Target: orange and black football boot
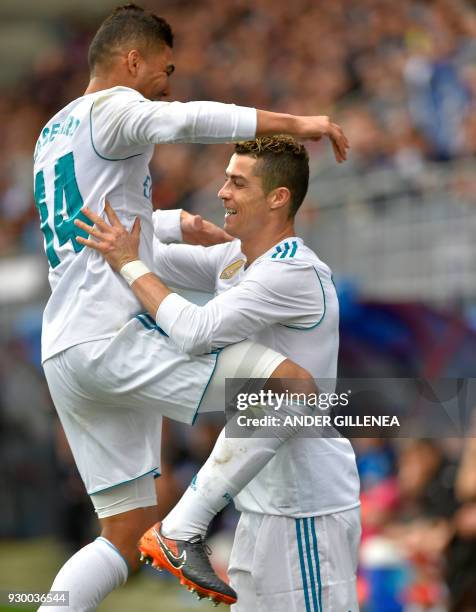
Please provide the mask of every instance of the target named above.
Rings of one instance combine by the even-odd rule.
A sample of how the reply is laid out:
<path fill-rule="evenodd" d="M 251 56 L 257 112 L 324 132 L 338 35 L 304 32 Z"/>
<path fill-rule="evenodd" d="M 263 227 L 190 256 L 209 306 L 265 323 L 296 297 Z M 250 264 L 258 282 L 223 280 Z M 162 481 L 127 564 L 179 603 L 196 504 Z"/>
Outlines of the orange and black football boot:
<path fill-rule="evenodd" d="M 151 564 L 155 568 L 159 570 L 166 570 L 178 578 L 183 585 L 196 594 L 198 600 L 207 597 L 216 605 L 223 603 L 230 605 L 237 601 L 237 596 L 234 590 L 217 576 L 212 567 L 209 559 L 210 551 L 200 534 L 189 540 L 177 540 L 166 537 L 161 533 L 161 526 L 160 522 L 148 530 L 142 537 L 138 546 L 141 556 L 141 560 Z"/>

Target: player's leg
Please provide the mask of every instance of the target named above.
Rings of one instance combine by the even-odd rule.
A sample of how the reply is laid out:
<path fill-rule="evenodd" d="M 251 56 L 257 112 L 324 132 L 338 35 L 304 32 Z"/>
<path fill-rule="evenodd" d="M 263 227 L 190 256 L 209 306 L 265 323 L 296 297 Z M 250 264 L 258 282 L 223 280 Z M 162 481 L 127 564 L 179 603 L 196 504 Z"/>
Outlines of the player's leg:
<path fill-rule="evenodd" d="M 160 334 L 153 322 L 142 316 L 126 326 L 108 346 L 96 368 L 97 376 L 104 381 L 110 379 L 111 392 L 126 393 L 132 405 L 130 410 L 144 406 L 146 410 L 153 400 L 154 414 L 161 413 L 172 418 L 192 423 L 198 410 L 224 410 L 226 402 L 225 393 L 225 379 L 230 378 L 251 381 L 261 381 L 270 386 L 283 379 L 287 382 L 287 390 L 292 393 L 306 394 L 316 392 L 315 382 L 308 372 L 272 349 L 247 341 L 226 347 L 218 355 L 190 356 L 180 352 L 171 340 Z M 259 431 L 251 438 L 231 439 L 220 436 L 210 458 L 202 469 L 192 497 L 188 493 L 179 503 L 179 507 L 167 518 L 165 534 L 178 539 L 186 539 L 205 534 L 211 519 L 262 469 L 289 436 L 296 434 L 292 427 L 282 427 L 274 438 L 259 438 Z M 307 407 L 297 404 L 281 407 L 279 417 L 306 412 Z M 141 452 L 141 443 L 133 446 L 127 441 L 131 453 Z M 127 345 L 127 356 L 120 350 L 123 345 Z M 118 462 L 122 459 L 116 455 Z"/>
<path fill-rule="evenodd" d="M 73 347 L 45 364 L 45 370 L 52 395 L 82 477 L 90 494 L 121 482 L 129 481 L 154 470 L 159 464 L 161 412 L 188 422 L 192 421 L 205 388 L 209 396 L 216 386 L 215 380 L 221 380 L 220 391 L 224 389 L 224 376 L 213 376 L 212 384 L 208 384 L 217 359 L 212 355 L 194 358 L 180 352 L 170 340 L 160 335 L 157 330 L 140 320 L 136 320 L 127 325 L 112 339 Z M 236 363 L 247 365 L 244 369 L 237 371 L 239 376 L 267 379 L 285 359 L 267 348 L 249 343 L 245 359 L 234 360 L 238 348 L 228 347 L 220 358 L 219 368 L 228 364 L 232 376 L 236 376 Z M 216 488 L 226 490 L 230 479 L 237 478 L 237 491 L 250 480 L 260 460 L 263 466 L 272 456 L 272 449 L 260 448 L 261 444 L 254 442 L 250 447 L 254 454 L 254 461 L 233 461 Z M 234 594 L 213 574 L 203 547 L 197 541 L 188 543 L 188 559 L 196 555 L 206 569 L 211 587 L 206 592 L 212 597 L 221 594 L 233 602 Z M 205 522 L 224 505 L 221 494 L 206 500 L 207 511 L 201 521 Z M 288 378 L 306 378 L 298 367 L 288 363 L 278 370 L 279 375 Z M 224 395 L 214 409 L 224 409 Z M 241 475 L 246 471 L 247 477 L 244 481 Z"/>
<path fill-rule="evenodd" d="M 138 479 L 90 496 L 92 500 L 101 523 L 101 535 L 94 541 L 84 547 L 68 559 L 57 574 L 51 587 L 51 591 L 66 591 L 69 595 L 69 610 L 81 612 L 95 610 L 101 601 L 112 591 L 126 582 L 129 574 L 135 572 L 139 566 L 139 554 L 137 548 L 137 541 L 141 534 L 157 520 L 156 492 L 153 476 L 149 474 Z M 49 606 L 44 610 L 57 610 Z M 58 607 L 58 612 L 65 607 Z"/>
<path fill-rule="evenodd" d="M 349 611 L 358 612 L 359 608 L 357 590 L 357 570 L 361 531 L 360 507 L 344 511 L 308 519 L 308 528 L 315 542 L 321 569 L 322 609 L 331 612 Z"/>
<path fill-rule="evenodd" d="M 137 543 L 144 530 L 144 524 L 146 529 L 155 523 L 158 517 L 157 498 L 153 475 L 147 475 L 137 479 L 117 486 L 100 493 L 90 495 L 101 526 L 101 537 L 115 546 L 127 563 L 130 572 L 135 572 L 139 567 L 139 553 L 137 547 Z"/>
<path fill-rule="evenodd" d="M 243 512 L 240 518 L 235 535 L 228 571 L 231 583 L 238 596 L 238 601 L 232 608 L 232 612 L 247 612 L 251 610 L 262 612 L 269 610 L 276 612 L 320 612 L 321 608 L 313 606 L 315 602 L 307 600 L 307 590 L 310 586 L 308 574 L 305 591 L 302 581 L 300 548 L 297 541 L 296 522 L 293 518 Z M 315 590 L 317 589 L 317 579 L 313 562 L 313 577 Z M 316 604 L 318 599 L 316 590 Z"/>
<path fill-rule="evenodd" d="M 274 456 L 279 447 L 290 437 L 296 434 L 299 428 L 282 424 L 276 431 L 275 437 L 260 437 L 260 430 L 256 431 L 251 437 L 235 438 L 227 437 L 224 429 L 220 434 L 208 459 L 194 479 L 193 487 L 189 487 L 177 504 L 163 521 L 161 531 L 164 536 L 178 540 L 187 540 L 198 535 L 205 537 L 209 525 L 214 516 L 230 502 Z M 290 393 L 308 394 L 316 391 L 315 383 L 308 372 L 291 361 L 266 348 L 268 359 L 274 359 L 269 366 L 266 362 L 257 379 L 269 379 L 265 389 L 273 385 L 274 381 L 286 380 L 286 387 Z M 275 415 L 282 421 L 288 416 L 299 415 L 306 411 L 307 407 L 297 404 L 286 404 Z M 221 359 L 229 358 L 234 362 L 234 355 L 240 347 L 236 346 L 227 348 Z M 217 384 L 221 384 L 222 377 L 219 370 Z M 253 349 L 259 346 L 250 344 Z"/>
<path fill-rule="evenodd" d="M 101 536 L 80 550 L 67 561 L 56 576 L 51 590 L 69 592 L 70 605 L 68 609 L 77 611 L 94 610 L 107 594 L 126 581 L 129 573 L 138 567 L 139 555 L 135 545 L 142 532 L 157 520 L 157 499 L 152 466 L 159 468 L 161 420 L 157 415 L 150 416 L 148 412 L 129 409 L 127 395 L 116 397 L 100 390 L 102 371 L 97 381 L 97 356 L 108 341 L 76 346 L 47 361 L 44 368 L 51 395 L 61 420 L 79 470 L 101 522 Z M 56 608 L 46 607 L 54 612 Z"/>
<path fill-rule="evenodd" d="M 300 612 L 306 610 L 310 612 L 359 612 L 356 585 L 357 560 L 360 537 L 359 508 L 317 517 L 293 518 L 289 517 L 243 513 L 238 524 L 229 565 L 230 581 L 238 596 L 238 601 L 232 608 L 233 612 L 263 611 L 270 610 L 274 612 Z"/>
<path fill-rule="evenodd" d="M 72 612 L 93 612 L 104 598 L 111 592 L 126 582 L 128 575 L 127 565 L 117 549 L 113 545 L 102 538 L 99 538 L 84 547 L 67 560 L 56 576 L 50 590 L 56 592 L 66 592 L 68 596 L 68 605 L 62 604 L 57 606 L 48 604 L 39 608 L 40 612 L 61 612 L 65 610 Z"/>
<path fill-rule="evenodd" d="M 226 438 L 223 430 L 209 458 L 181 499 L 164 521 L 163 527 L 159 524 L 150 529 L 142 538 L 139 547 L 142 553 L 154 559 L 157 565 L 176 575 L 182 582 L 195 589 L 202 597 L 212 594 L 215 598 L 226 603 L 234 603 L 226 591 L 217 591 L 216 577 L 209 563 L 203 547 L 204 540 L 210 521 L 266 464 L 275 454 L 278 448 L 299 430 L 297 426 L 284 424 L 285 417 L 311 413 L 312 409 L 305 405 L 289 403 L 280 407 L 279 417 L 283 423 L 274 437 L 262 438 L 259 430 L 250 438 Z M 267 386 L 274 387 L 276 382 L 286 378 L 286 388 L 289 393 L 308 394 L 317 392 L 314 381 L 308 372 L 274 351 L 250 342 L 244 342 L 227 348 L 222 352 L 217 370 L 204 399 L 213 403 L 223 390 L 225 378 L 232 377 L 245 378 L 255 378 L 266 381 Z M 224 406 L 224 395 L 218 405 Z M 193 555 L 194 563 L 190 562 Z"/>
<path fill-rule="evenodd" d="M 323 577 L 327 572 L 321 551 L 323 534 L 319 533 L 318 539 L 313 530 L 314 517 L 298 519 L 291 517 L 264 515 L 263 524 L 257 539 L 256 555 L 253 560 L 252 576 L 257 585 L 256 604 L 257 610 L 271 609 L 275 612 L 318 612 L 322 610 L 331 611 L 323 602 Z M 339 612 L 348 612 L 349 608 L 339 608 Z M 338 611 L 332 607 L 333 612 Z"/>
<path fill-rule="evenodd" d="M 76 609 L 86 610 L 95 602 L 93 607 L 113 589 L 127 579 L 127 562 L 133 568 L 137 562 L 136 543 L 140 536 L 157 518 L 154 508 L 156 501 L 152 475 L 160 466 L 161 412 L 191 423 L 215 364 L 215 355 L 195 359 L 180 352 L 172 343 L 149 324 L 138 320 L 130 321 L 114 338 L 75 346 L 47 361 L 44 366 L 50 392 L 87 491 L 91 495 L 103 527 L 102 537 L 88 545 L 71 558 L 60 571 L 54 582 L 54 589 L 70 591 L 72 600 L 80 601 Z M 153 500 L 141 488 L 147 479 L 153 489 Z M 228 587 L 218 579 L 217 586 L 223 593 Z M 128 489 L 127 496 L 120 483 Z"/>
<path fill-rule="evenodd" d="M 241 612 L 251 610 L 255 612 L 259 612 L 257 597 L 257 592 L 258 586 L 255 581 L 253 574 L 254 560 L 256 550 L 258 533 L 264 517 L 264 515 L 252 513 L 242 513 L 236 528 L 227 571 L 230 580 L 230 584 L 237 594 L 238 598 L 237 602 L 231 607 L 231 612 Z"/>

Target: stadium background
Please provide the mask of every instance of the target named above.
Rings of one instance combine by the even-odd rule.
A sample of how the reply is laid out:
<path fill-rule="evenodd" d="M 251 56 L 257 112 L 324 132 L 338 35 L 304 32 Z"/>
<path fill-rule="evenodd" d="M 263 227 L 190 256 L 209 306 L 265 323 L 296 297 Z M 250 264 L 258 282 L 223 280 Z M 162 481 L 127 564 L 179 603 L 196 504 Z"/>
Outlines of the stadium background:
<path fill-rule="evenodd" d="M 349 162 L 336 166 L 327 143 L 311 144 L 312 183 L 299 223 L 302 236 L 333 269 L 341 301 L 341 374 L 349 376 L 474 377 L 476 348 L 476 112 L 476 12 L 474 2 L 447 0 L 320 0 L 280 0 L 168 0 L 146 4 L 170 20 L 176 34 L 174 99 L 210 99 L 302 114 L 328 113 L 344 126 L 352 145 Z M 32 152 L 40 127 L 58 109 L 84 91 L 88 78 L 86 55 L 90 36 L 115 2 L 107 0 L 41 0 L 2 0 L 0 7 L 0 485 L 0 589 L 46 590 L 62 560 L 96 533 L 93 516 L 49 400 L 39 361 L 41 314 L 48 292 L 39 224 L 32 197 Z M 363 610 L 392 611 L 388 591 L 397 591 L 405 598 L 405 610 L 476 610 L 476 462 L 473 445 L 454 438 L 436 441 L 354 440 L 361 477 L 364 536 L 360 582 Z M 154 205 L 161 208 L 184 207 L 221 223 L 222 211 L 216 194 L 231 147 L 160 145 L 152 164 Z M 163 476 L 158 481 L 163 512 L 172 504 L 206 456 L 220 424 L 207 421 L 190 429 L 167 424 Z M 151 610 L 184 611 L 209 608 L 148 569 L 100 606 L 102 611 Z M 215 525 L 215 561 L 223 567 L 237 516 L 229 509 Z"/>

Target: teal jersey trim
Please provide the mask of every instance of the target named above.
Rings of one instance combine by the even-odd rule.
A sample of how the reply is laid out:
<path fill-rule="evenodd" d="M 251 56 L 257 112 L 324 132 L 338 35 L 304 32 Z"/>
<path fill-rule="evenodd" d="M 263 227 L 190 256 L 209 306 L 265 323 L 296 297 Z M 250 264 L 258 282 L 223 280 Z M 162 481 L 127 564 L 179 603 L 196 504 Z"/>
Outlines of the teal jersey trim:
<path fill-rule="evenodd" d="M 284 259 L 288 253 L 290 249 L 290 247 L 288 242 L 284 242 L 284 250 L 279 258 Z"/>
<path fill-rule="evenodd" d="M 166 337 L 170 336 L 158 325 L 156 323 L 151 315 L 146 312 L 140 313 L 134 317 L 148 330 L 153 331 L 158 331 L 162 335 Z M 219 354 L 222 349 L 215 349 L 206 354 L 211 354 L 215 355 Z"/>
<path fill-rule="evenodd" d="M 317 600 L 316 585 L 316 580 L 314 576 L 313 559 L 312 561 L 311 551 L 309 531 L 309 519 L 305 518 L 303 521 L 303 529 L 305 538 L 307 559 L 308 562 L 309 576 L 311 586 L 312 598 L 314 609 L 318 612 L 320 611 Z"/>
<path fill-rule="evenodd" d="M 139 314 L 134 317 L 148 330 L 154 330 L 155 326 L 150 323 L 148 319 L 143 314 Z"/>
<path fill-rule="evenodd" d="M 147 313 L 140 313 L 134 317 L 148 330 L 158 331 L 162 336 L 169 337 L 167 333 L 159 326 L 156 323 L 152 317 Z"/>
<path fill-rule="evenodd" d="M 314 329 L 321 324 L 324 319 L 326 312 L 327 305 L 326 304 L 326 298 L 325 293 L 322 282 L 318 273 L 315 267 L 313 268 L 319 281 L 323 297 L 324 307 L 323 313 L 320 319 L 316 323 L 309 327 L 295 326 L 291 325 L 279 324 L 285 327 L 291 329 L 302 331 L 308 331 Z"/>
<path fill-rule="evenodd" d="M 102 541 L 106 544 L 119 555 L 124 562 L 126 566 L 129 577 L 131 574 L 131 569 L 127 560 L 126 559 L 115 545 L 105 538 L 101 536 L 100 536 L 95 539 Z"/>
<path fill-rule="evenodd" d="M 318 549 L 317 535 L 315 523 L 315 517 L 312 517 L 312 519 L 307 519 L 311 521 L 312 527 L 312 534 L 314 555 L 316 566 L 318 586 L 319 605 L 321 612 L 323 611 L 322 604 L 322 587 Z"/>
<path fill-rule="evenodd" d="M 315 523 L 315 517 L 307 518 L 295 519 L 297 540 L 303 590 L 306 608 L 306 612 L 323 612 L 322 599 L 322 586 L 319 561 Z"/>
<path fill-rule="evenodd" d="M 97 156 L 102 159 L 106 161 L 116 162 L 117 161 L 123 161 L 143 155 L 141 153 L 136 154 L 123 158 L 119 158 L 115 159 L 106 157 L 100 154 L 96 148 L 94 143 L 93 134 L 92 112 L 94 106 L 94 102 L 93 102 L 90 109 L 89 119 L 90 133 L 90 139 L 92 147 Z"/>
<path fill-rule="evenodd" d="M 305 563 L 303 550 L 303 546 L 301 530 L 301 526 L 300 519 L 296 519 L 296 529 L 298 549 L 300 564 L 301 574 L 306 608 L 306 612 L 311 612 L 310 599 L 309 600 L 308 584 L 307 580 Z"/>
<path fill-rule="evenodd" d="M 191 424 L 194 425 L 199 413 L 200 408 L 204 397 L 214 375 L 216 370 L 220 353 L 222 349 L 218 349 L 209 353 L 215 355 L 215 363 L 213 369 L 211 373 L 208 381 L 204 389 L 201 397 L 198 404 Z"/>
<path fill-rule="evenodd" d="M 276 249 L 271 256 L 272 260 L 277 258 L 282 259 L 288 258 L 289 259 L 294 257 L 298 248 L 298 243 L 294 240 L 291 242 L 292 248 L 287 241 L 281 244 L 276 246 Z M 284 251 L 283 249 L 284 246 Z"/>
<path fill-rule="evenodd" d="M 149 474 L 154 474 L 154 479 L 162 474 L 158 471 L 158 466 L 144 473 L 116 484 L 98 490 L 91 493 L 88 490 L 88 495 L 92 495 L 106 491 L 118 486 L 134 481 L 140 478 Z"/>

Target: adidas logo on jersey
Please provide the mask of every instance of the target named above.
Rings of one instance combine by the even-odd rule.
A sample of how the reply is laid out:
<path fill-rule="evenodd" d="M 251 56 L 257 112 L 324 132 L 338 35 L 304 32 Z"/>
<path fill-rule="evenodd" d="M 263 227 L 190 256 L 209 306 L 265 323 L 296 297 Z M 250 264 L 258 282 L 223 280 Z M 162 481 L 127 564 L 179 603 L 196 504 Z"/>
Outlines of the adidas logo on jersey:
<path fill-rule="evenodd" d="M 287 258 L 293 258 L 298 248 L 298 243 L 294 240 L 289 243 L 287 241 L 277 246 L 275 250 L 271 256 L 274 259 L 278 258 L 282 259 Z"/>

